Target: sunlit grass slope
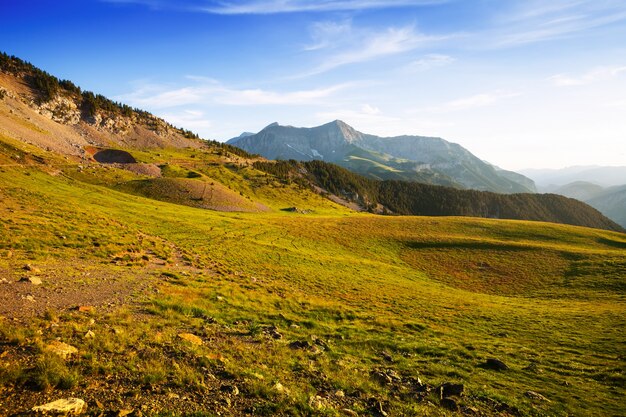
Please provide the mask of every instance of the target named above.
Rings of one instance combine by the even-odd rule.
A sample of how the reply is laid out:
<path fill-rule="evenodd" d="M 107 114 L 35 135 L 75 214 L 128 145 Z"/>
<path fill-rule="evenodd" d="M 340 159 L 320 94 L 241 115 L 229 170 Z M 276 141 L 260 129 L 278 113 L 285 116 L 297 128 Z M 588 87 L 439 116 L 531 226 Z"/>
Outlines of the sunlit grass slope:
<path fill-rule="evenodd" d="M 323 214 L 271 213 L 223 213 L 155 201 L 59 175 L 53 176 L 32 168 L 7 168 L 0 170 L 0 269 L 13 270 L 28 262 L 44 269 L 65 259 L 77 263 L 110 265 L 112 259 L 126 259 L 125 274 L 149 274 L 156 279 L 159 293 L 143 294 L 138 304 L 97 317 L 91 326 L 76 312 L 54 312 L 23 325 L 1 320 L 3 343 L 20 351 L 0 368 L 0 384 L 27 397 L 37 375 L 33 363 L 48 360 L 39 347 L 57 337 L 78 347 L 81 355 L 62 369 L 65 383 L 48 382 L 49 390 L 80 386 L 85 395 L 107 389 L 107 381 L 123 379 L 130 388 L 148 384 L 184 389 L 192 395 L 225 395 L 206 377 L 207 371 L 236 385 L 259 415 L 342 415 L 347 408 L 363 415 L 376 415 L 381 407 L 390 415 L 451 415 L 434 392 L 423 398 L 401 383 L 380 381 L 379 373 L 398 375 L 401 381 L 419 377 L 425 384 L 464 383 L 465 392 L 459 403 L 463 412 L 487 415 L 620 415 L 625 410 L 624 365 L 625 338 L 626 235 L 606 231 L 545 223 L 464 218 L 386 217 L 354 213 L 309 205 Z M 236 178 L 227 168 L 217 166 L 198 171 L 227 185 Z M 175 337 L 181 330 L 202 336 L 206 344 L 190 348 Z M 487 358 L 499 358 L 510 367 L 500 372 L 481 367 Z M 143 253 L 165 261 L 156 268 L 140 260 Z M 274 198 L 240 183 L 241 190 L 269 200 Z M 294 341 L 309 341 L 311 349 L 293 349 L 288 345 Z M 229 404 L 231 414 L 244 413 L 237 403 Z M 90 327 L 98 337 L 86 340 L 82 335 Z M 528 390 L 542 394 L 547 400 L 528 397 Z M 62 315 L 54 328 L 48 326 L 55 314 Z M 126 355 L 124 362 L 111 358 Z M 277 390 L 277 382 L 289 391 Z M 276 330 L 283 338 L 271 337 Z"/>

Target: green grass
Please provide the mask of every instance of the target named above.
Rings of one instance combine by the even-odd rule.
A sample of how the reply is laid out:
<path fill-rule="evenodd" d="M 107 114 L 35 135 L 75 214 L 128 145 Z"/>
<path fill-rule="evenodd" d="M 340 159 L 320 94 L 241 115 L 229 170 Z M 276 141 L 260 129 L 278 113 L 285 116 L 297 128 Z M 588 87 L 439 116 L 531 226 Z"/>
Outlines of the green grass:
<path fill-rule="evenodd" d="M 1 339 L 11 346 L 20 346 L 22 359 L 0 370 L 2 384 L 27 388 L 30 379 L 40 388 L 65 390 L 86 379 L 126 378 L 131 386 L 158 385 L 209 392 L 214 377 L 236 382 L 245 395 L 257 399 L 259 414 L 338 415 L 341 407 L 331 394 L 340 389 L 354 395 L 346 406 L 366 415 L 373 412 L 366 399 L 376 397 L 392 415 L 451 415 L 446 410 L 419 402 L 406 388 L 378 383 L 371 372 L 389 368 L 404 378 L 419 376 L 425 383 L 462 382 L 468 393 L 460 402 L 494 416 L 515 408 L 523 415 L 619 415 L 625 408 L 624 352 L 626 235 L 605 231 L 545 223 L 464 218 L 386 217 L 352 213 L 292 185 L 281 185 L 249 167 L 207 163 L 214 156 L 199 154 L 193 158 L 180 152 L 178 167 L 204 175 L 277 210 L 271 213 L 222 213 L 159 202 L 101 187 L 128 176 L 113 170 L 92 172 L 102 183 L 77 174 L 72 178 L 48 175 L 33 168 L 5 168 L 0 175 L 0 268 L 13 268 L 33 259 L 45 267 L 66 260 L 106 265 L 114 258 L 124 259 L 125 274 L 151 273 L 160 289 L 136 305 L 97 317 L 95 324 L 79 313 L 51 312 L 24 325 L 1 321 Z M 39 355 L 37 347 L 57 337 L 80 348 L 80 357 L 62 367 Z M 511 367 L 500 373 L 479 367 L 489 357 L 498 357 Z M 200 335 L 207 343 L 195 347 L 176 337 L 181 331 Z M 167 263 L 157 269 L 141 262 L 141 255 L 153 252 Z M 277 211 L 286 205 L 313 209 L 316 214 L 299 215 Z M 319 395 L 337 404 L 319 410 L 311 406 L 311 396 Z M 532 389 L 551 399 L 545 403 L 533 401 L 523 394 Z M 290 349 L 290 341 L 308 341 L 315 349 Z M 278 381 L 291 391 L 287 396 L 273 388 Z M 269 326 L 276 326 L 283 339 L 271 338 Z M 158 163 L 156 155 L 145 153 L 139 159 Z M 82 338 L 89 328 L 98 336 L 93 339 Z"/>

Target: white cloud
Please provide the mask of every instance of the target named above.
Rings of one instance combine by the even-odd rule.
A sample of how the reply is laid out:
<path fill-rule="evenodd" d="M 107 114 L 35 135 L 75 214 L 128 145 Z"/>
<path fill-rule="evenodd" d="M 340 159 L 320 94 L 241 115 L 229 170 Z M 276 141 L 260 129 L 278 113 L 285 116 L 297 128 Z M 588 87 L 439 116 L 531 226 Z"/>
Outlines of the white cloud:
<path fill-rule="evenodd" d="M 445 66 L 450 64 L 456 61 L 456 59 L 450 56 L 442 54 L 428 54 L 421 58 L 413 61 L 406 66 L 404 70 L 411 71 L 425 71 L 429 70 L 433 68 Z"/>
<path fill-rule="evenodd" d="M 286 92 L 280 92 L 268 91 L 260 89 L 248 89 L 242 90 L 224 89 L 220 91 L 215 100 L 219 103 L 223 104 L 244 106 L 253 105 L 299 105 L 318 104 L 331 96 L 336 92 L 349 86 L 350 85 L 346 83 L 324 88 Z"/>
<path fill-rule="evenodd" d="M 164 119 L 176 126 L 179 126 L 194 131 L 211 128 L 214 124 L 205 116 L 204 112 L 195 110 L 184 110 L 179 112 L 169 112 L 161 114 Z"/>
<path fill-rule="evenodd" d="M 217 5 L 200 8 L 202 10 L 210 13 L 231 15 L 240 14 L 268 14 L 302 12 L 348 11 L 355 10 L 376 9 L 391 8 L 409 6 L 420 6 L 444 3 L 449 0 L 253 0 L 244 1 L 218 1 Z"/>
<path fill-rule="evenodd" d="M 313 43 L 310 45 L 305 47 L 305 50 L 310 51 L 322 49 L 335 45 L 342 39 L 348 39 L 352 34 L 352 23 L 349 19 L 341 22 L 335 22 L 329 21 L 321 22 L 317 22 L 312 25 L 310 29 L 311 36 Z"/>
<path fill-rule="evenodd" d="M 500 90 L 496 90 L 496 91 L 481 93 L 448 101 L 440 105 L 423 108 L 417 108 L 409 109 L 408 113 L 418 114 L 419 113 L 445 113 L 458 111 L 462 111 L 489 106 L 493 105 L 503 100 L 520 96 L 522 93 Z"/>
<path fill-rule="evenodd" d="M 486 42 L 496 47 L 508 47 L 556 39 L 568 38 L 592 29 L 605 26 L 626 20 L 626 3 L 621 0 L 607 0 L 603 1 L 589 0 L 553 0 L 549 2 L 542 0 L 530 0 L 516 3 L 503 14 L 499 15 L 496 19 L 494 28 L 486 33 Z"/>
<path fill-rule="evenodd" d="M 562 87 L 581 86 L 613 78 L 626 71 L 626 66 L 606 66 L 595 68 L 588 72 L 579 76 L 571 76 L 564 74 L 557 74 L 549 78 L 556 86 Z"/>
<path fill-rule="evenodd" d="M 357 30 L 350 27 L 341 29 L 350 35 L 341 40 L 337 40 L 330 53 L 325 53 L 320 59 L 322 63 L 305 73 L 293 78 L 301 78 L 326 72 L 342 66 L 370 61 L 389 56 L 408 52 L 429 44 L 435 41 L 445 39 L 445 36 L 428 36 L 420 33 L 412 26 L 405 27 L 391 27 L 379 32 L 361 29 Z M 325 45 L 332 45 L 329 41 Z"/>
<path fill-rule="evenodd" d="M 354 108 L 341 109 L 317 112 L 315 116 L 318 123 L 326 123 L 332 120 L 342 120 L 350 125 L 355 126 L 367 133 L 372 133 L 376 131 L 384 131 L 387 124 L 397 124 L 401 119 L 397 117 L 386 115 L 377 107 L 366 103 Z"/>
<path fill-rule="evenodd" d="M 138 87 L 133 92 L 118 96 L 114 99 L 127 102 L 134 106 L 153 108 L 173 108 L 178 106 L 216 104 L 236 106 L 275 105 L 299 105 L 322 104 L 337 92 L 352 86 L 355 83 L 344 83 L 322 88 L 282 92 L 265 90 L 257 88 L 245 89 L 238 89 L 227 87 L 214 80 L 201 77 L 186 77 L 196 83 L 194 85 L 177 88 L 149 84 Z"/>

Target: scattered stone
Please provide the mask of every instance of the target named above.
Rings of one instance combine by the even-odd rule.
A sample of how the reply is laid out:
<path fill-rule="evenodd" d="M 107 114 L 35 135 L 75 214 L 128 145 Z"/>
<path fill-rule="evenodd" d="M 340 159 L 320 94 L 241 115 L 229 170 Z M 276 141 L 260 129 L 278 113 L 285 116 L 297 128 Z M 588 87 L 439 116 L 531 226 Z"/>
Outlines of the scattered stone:
<path fill-rule="evenodd" d="M 23 270 L 31 272 L 35 274 L 41 273 L 41 271 L 40 269 L 29 264 L 26 264 L 23 268 Z"/>
<path fill-rule="evenodd" d="M 338 390 L 333 394 L 337 397 L 341 398 L 345 397 L 345 394 L 343 390 Z"/>
<path fill-rule="evenodd" d="M 381 370 L 373 370 L 371 373 L 372 378 L 376 380 L 383 385 L 391 384 L 395 382 L 401 382 L 402 380 L 401 376 L 393 369 L 386 369 Z"/>
<path fill-rule="evenodd" d="M 55 340 L 46 346 L 45 350 L 57 355 L 64 359 L 78 352 L 77 348 L 66 343 Z"/>
<path fill-rule="evenodd" d="M 125 417 L 129 415 L 134 413 L 134 409 L 121 409 L 117 411 L 116 416 L 117 417 Z"/>
<path fill-rule="evenodd" d="M 452 411 L 458 411 L 459 408 L 457 403 L 454 399 L 450 398 L 442 398 L 440 402 L 441 406 Z"/>
<path fill-rule="evenodd" d="M 473 416 L 478 416 L 480 415 L 480 411 L 478 408 L 471 406 L 463 406 L 461 407 L 461 411 L 464 415 Z"/>
<path fill-rule="evenodd" d="M 393 362 L 393 358 L 388 352 L 384 351 L 382 351 L 381 354 L 382 358 L 386 361 L 389 362 Z"/>
<path fill-rule="evenodd" d="M 179 338 L 184 340 L 194 345 L 201 345 L 203 344 L 203 340 L 199 337 L 193 334 L 189 333 L 179 333 L 178 336 Z"/>
<path fill-rule="evenodd" d="M 462 396 L 464 391 L 464 384 L 458 384 L 450 383 L 446 382 L 439 387 L 440 395 L 440 399 L 448 398 L 452 396 Z"/>
<path fill-rule="evenodd" d="M 273 389 L 277 392 L 282 394 L 289 395 L 290 391 L 289 389 L 283 386 L 280 382 L 276 382 L 276 383 L 273 387 Z"/>
<path fill-rule="evenodd" d="M 544 371 L 540 369 L 537 364 L 534 362 L 523 368 L 523 370 L 537 374 L 541 373 Z"/>
<path fill-rule="evenodd" d="M 252 376 L 259 380 L 264 380 L 265 378 L 262 374 L 256 373 L 252 373 Z"/>
<path fill-rule="evenodd" d="M 82 306 L 76 306 L 75 309 L 76 310 L 80 312 L 93 312 L 95 311 L 95 307 L 86 305 L 85 306 L 81 305 Z"/>
<path fill-rule="evenodd" d="M 488 369 L 500 371 L 508 370 L 509 368 L 505 363 L 498 359 L 494 358 L 488 358 L 484 364 L 482 366 L 483 368 Z"/>
<path fill-rule="evenodd" d="M 524 395 L 532 400 L 541 401 L 550 402 L 546 397 L 534 391 L 528 390 L 530 391 L 525 392 L 525 394 Z"/>
<path fill-rule="evenodd" d="M 29 277 L 24 277 L 20 279 L 20 282 L 27 282 L 33 285 L 40 285 L 42 284 L 42 280 L 40 278 L 32 276 L 27 276 Z"/>
<path fill-rule="evenodd" d="M 0 284 L 7 284 L 11 283 L 5 278 L 1 278 L 3 279 L 0 279 Z"/>
<path fill-rule="evenodd" d="M 291 324 L 289 327 L 293 329 L 299 329 L 300 327 L 299 325 L 295 324 Z"/>
<path fill-rule="evenodd" d="M 370 398 L 369 400 L 370 408 L 375 415 L 379 415 L 385 417 L 388 415 L 387 412 L 384 411 L 382 402 L 378 400 L 375 398 Z"/>
<path fill-rule="evenodd" d="M 312 345 L 307 341 L 294 341 L 290 343 L 289 346 L 292 349 L 308 349 L 312 347 Z"/>
<path fill-rule="evenodd" d="M 86 334 L 85 333 L 84 338 L 95 338 L 95 333 L 93 331 L 89 330 L 88 330 Z"/>
<path fill-rule="evenodd" d="M 358 413 L 350 409 L 344 408 L 340 410 L 342 413 L 348 416 L 354 417 L 358 417 Z"/>
<path fill-rule="evenodd" d="M 311 395 L 309 399 L 309 406 L 314 409 L 320 410 L 320 409 L 324 408 L 325 405 L 324 400 L 321 396 L 317 395 Z"/>
<path fill-rule="evenodd" d="M 233 395 L 238 395 L 239 393 L 239 389 L 234 385 L 224 385 L 221 387 L 221 391 Z"/>
<path fill-rule="evenodd" d="M 69 398 L 67 399 L 61 399 L 42 405 L 33 407 L 31 410 L 38 413 L 64 415 L 79 415 L 83 413 L 87 410 L 87 405 L 82 399 L 74 398 Z"/>
<path fill-rule="evenodd" d="M 30 295 L 26 295 L 28 296 L 25 296 L 25 299 L 30 302 L 35 302 L 35 300 L 34 296 Z"/>
<path fill-rule="evenodd" d="M 264 333 L 271 337 L 272 338 L 278 340 L 278 339 L 282 339 L 283 335 L 279 332 L 277 327 L 273 325 L 269 326 L 264 329 Z"/>

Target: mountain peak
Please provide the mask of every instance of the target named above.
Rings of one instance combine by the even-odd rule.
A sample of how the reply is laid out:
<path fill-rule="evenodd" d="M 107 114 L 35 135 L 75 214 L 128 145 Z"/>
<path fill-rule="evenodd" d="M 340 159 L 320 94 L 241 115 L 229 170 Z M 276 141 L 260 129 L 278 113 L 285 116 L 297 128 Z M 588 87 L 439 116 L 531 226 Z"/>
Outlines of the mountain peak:
<path fill-rule="evenodd" d="M 268 125 L 263 129 L 262 130 L 268 129 L 269 128 L 276 127 L 280 126 L 278 122 L 273 122 Z"/>

